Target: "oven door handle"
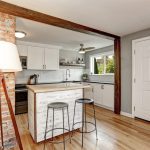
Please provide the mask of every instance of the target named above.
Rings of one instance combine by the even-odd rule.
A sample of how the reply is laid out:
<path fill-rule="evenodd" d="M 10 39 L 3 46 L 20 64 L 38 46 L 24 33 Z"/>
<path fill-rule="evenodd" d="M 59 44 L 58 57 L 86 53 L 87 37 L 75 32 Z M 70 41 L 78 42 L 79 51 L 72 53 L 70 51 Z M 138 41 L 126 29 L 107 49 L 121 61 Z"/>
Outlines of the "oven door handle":
<path fill-rule="evenodd" d="M 24 92 L 28 91 L 28 89 L 16 89 L 15 92 Z"/>

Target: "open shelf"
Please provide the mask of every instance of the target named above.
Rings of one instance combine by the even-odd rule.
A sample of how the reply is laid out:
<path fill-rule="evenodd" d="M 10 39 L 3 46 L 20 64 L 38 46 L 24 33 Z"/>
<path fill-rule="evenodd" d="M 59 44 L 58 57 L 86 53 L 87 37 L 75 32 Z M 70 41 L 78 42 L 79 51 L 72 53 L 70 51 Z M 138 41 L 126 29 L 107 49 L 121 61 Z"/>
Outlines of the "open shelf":
<path fill-rule="evenodd" d="M 81 67 L 85 67 L 85 64 L 62 64 L 64 65 L 61 64 L 60 66 L 72 66 Z"/>

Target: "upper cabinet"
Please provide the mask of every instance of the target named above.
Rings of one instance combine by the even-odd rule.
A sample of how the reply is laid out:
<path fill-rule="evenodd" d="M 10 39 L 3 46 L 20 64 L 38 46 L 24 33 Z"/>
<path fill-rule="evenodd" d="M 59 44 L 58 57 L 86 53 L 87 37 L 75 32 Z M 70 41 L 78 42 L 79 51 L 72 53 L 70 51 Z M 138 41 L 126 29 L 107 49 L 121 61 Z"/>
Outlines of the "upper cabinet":
<path fill-rule="evenodd" d="M 59 68 L 59 50 L 57 49 L 50 48 L 52 49 L 48 48 L 45 48 L 44 59 L 45 69 L 48 70 L 58 70 Z"/>
<path fill-rule="evenodd" d="M 17 44 L 18 51 L 20 56 L 27 56 L 28 54 L 28 46 L 19 44 Z"/>
<path fill-rule="evenodd" d="M 27 56 L 27 69 L 36 70 L 58 70 L 59 68 L 59 48 L 54 46 L 51 47 L 44 44 L 38 44 L 26 42 L 22 43 L 24 44 L 17 44 L 18 49 L 20 57 L 21 56 Z"/>
<path fill-rule="evenodd" d="M 28 69 L 32 69 L 43 70 L 44 68 L 44 48 L 39 47 L 29 46 L 28 49 L 28 54 L 27 63 L 27 67 Z"/>

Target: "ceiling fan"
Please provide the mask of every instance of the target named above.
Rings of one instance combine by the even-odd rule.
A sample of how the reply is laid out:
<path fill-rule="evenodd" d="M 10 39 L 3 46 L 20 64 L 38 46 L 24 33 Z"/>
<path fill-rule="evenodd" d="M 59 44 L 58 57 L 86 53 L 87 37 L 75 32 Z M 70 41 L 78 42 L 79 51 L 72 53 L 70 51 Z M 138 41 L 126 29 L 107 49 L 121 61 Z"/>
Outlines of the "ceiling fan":
<path fill-rule="evenodd" d="M 84 48 L 84 44 L 80 44 L 81 49 L 80 47 L 79 52 L 79 53 L 83 54 L 87 51 L 89 51 L 93 49 L 95 49 L 95 47 L 88 47 Z"/>

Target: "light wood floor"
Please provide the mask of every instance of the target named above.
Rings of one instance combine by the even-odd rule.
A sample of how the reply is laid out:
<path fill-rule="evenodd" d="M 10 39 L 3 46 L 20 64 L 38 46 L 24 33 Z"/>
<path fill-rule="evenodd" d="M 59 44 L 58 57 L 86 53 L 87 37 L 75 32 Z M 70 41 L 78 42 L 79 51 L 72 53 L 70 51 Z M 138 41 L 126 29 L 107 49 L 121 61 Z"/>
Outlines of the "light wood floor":
<path fill-rule="evenodd" d="M 87 133 L 84 137 L 84 148 L 82 149 L 81 146 L 81 134 L 76 134 L 72 139 L 72 143 L 67 142 L 66 145 L 66 150 L 117 150 L 150 150 L 150 122 L 148 122 L 141 120 L 137 119 L 133 119 L 126 117 L 118 115 L 116 115 L 112 112 L 102 108 L 96 107 L 97 126 L 98 130 L 98 140 L 96 143 L 95 132 L 88 134 Z M 35 144 L 32 139 L 27 128 L 27 114 L 22 114 L 24 115 L 20 115 L 16 116 L 19 129 L 21 135 L 21 139 L 23 144 L 24 150 L 43 150 L 43 144 Z M 46 143 L 46 150 L 63 150 L 63 145 L 61 144 L 55 144 L 55 145 Z M 91 108 L 88 108 L 88 112 L 90 116 L 91 114 Z M 18 148 L 16 148 L 12 150 L 18 150 Z"/>

